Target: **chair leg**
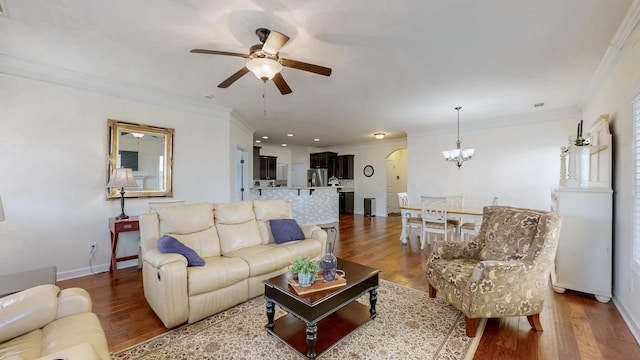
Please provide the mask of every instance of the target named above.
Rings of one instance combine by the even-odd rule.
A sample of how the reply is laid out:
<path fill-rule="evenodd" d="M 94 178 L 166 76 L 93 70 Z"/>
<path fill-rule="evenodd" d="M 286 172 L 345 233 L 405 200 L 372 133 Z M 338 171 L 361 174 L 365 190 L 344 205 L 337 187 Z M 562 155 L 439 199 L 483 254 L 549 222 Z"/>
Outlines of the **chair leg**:
<path fill-rule="evenodd" d="M 429 285 L 429 297 L 431 298 L 435 298 L 437 294 L 437 290 L 430 284 Z"/>
<path fill-rule="evenodd" d="M 466 336 L 470 337 L 474 337 L 476 336 L 476 332 L 479 324 L 479 318 L 471 318 L 465 317 Z"/>
<path fill-rule="evenodd" d="M 539 314 L 534 314 L 536 315 L 531 315 L 527 316 L 527 319 L 532 328 L 536 331 L 543 331 L 543 329 L 541 325 Z"/>

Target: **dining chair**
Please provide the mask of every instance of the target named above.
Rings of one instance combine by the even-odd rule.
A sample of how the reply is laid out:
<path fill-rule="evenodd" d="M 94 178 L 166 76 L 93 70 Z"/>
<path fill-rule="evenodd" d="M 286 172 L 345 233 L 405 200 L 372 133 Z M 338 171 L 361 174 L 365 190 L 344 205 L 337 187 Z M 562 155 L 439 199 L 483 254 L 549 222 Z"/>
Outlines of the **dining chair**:
<path fill-rule="evenodd" d="M 476 218 L 474 222 L 468 222 L 461 225 L 460 230 L 460 236 L 461 240 L 469 240 L 471 236 L 476 237 L 479 231 L 482 221 L 482 217 L 478 217 L 480 218 Z M 496 195 L 492 200 L 492 206 L 497 206 L 499 198 Z"/>
<path fill-rule="evenodd" d="M 422 230 L 422 221 L 420 216 L 416 217 L 412 216 L 408 213 L 405 215 L 407 227 L 406 231 L 407 237 L 407 241 L 410 237 L 411 233 L 411 229 L 415 228 Z M 407 192 L 400 192 L 396 194 L 398 195 L 399 206 L 409 206 L 409 198 Z"/>
<path fill-rule="evenodd" d="M 447 217 L 447 211 L 448 205 L 446 197 L 421 196 L 421 205 L 422 209 L 421 213 L 422 219 L 422 235 L 420 239 L 421 249 L 424 249 L 426 243 L 431 243 L 430 234 L 441 235 L 446 242 L 448 236 L 455 231 L 455 227 L 449 224 Z"/>
<path fill-rule="evenodd" d="M 451 225 L 455 226 L 456 234 L 462 238 L 463 236 L 463 229 L 467 230 L 476 226 L 475 222 L 465 222 L 462 216 L 453 216 L 449 215 L 448 220 Z M 464 209 L 464 194 L 462 193 L 460 194 L 455 194 L 445 195 L 447 198 L 447 203 L 450 209 Z"/>

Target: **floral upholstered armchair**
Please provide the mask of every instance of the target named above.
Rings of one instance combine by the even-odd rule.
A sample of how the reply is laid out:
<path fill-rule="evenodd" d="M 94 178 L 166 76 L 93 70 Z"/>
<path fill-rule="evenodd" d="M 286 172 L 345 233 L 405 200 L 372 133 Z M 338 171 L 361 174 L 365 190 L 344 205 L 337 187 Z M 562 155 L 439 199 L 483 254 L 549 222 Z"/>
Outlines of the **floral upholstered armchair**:
<path fill-rule="evenodd" d="M 480 318 L 493 318 L 515 316 L 527 316 L 530 325 L 537 331 L 542 331 L 539 315 L 543 308 L 543 302 L 548 289 L 550 272 L 553 267 L 562 219 L 559 213 L 502 206 L 486 206 L 483 211 L 483 220 L 478 234 L 474 240 L 463 242 L 441 242 L 434 250 L 426 265 L 426 274 L 429 285 L 429 295 L 433 299 L 439 291 L 449 303 L 464 313 L 466 320 L 466 335 L 474 338 Z"/>

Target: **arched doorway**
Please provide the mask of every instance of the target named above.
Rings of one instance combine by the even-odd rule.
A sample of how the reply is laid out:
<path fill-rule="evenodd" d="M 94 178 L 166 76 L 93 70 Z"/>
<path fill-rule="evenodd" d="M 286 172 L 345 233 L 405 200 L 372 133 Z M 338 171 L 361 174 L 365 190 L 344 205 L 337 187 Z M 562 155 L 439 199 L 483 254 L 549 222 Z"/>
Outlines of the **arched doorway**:
<path fill-rule="evenodd" d="M 386 201 L 387 207 L 386 211 L 388 215 L 395 215 L 400 213 L 397 194 L 399 192 L 407 192 L 407 156 L 408 152 L 406 148 L 397 150 L 388 155 L 386 159 Z"/>

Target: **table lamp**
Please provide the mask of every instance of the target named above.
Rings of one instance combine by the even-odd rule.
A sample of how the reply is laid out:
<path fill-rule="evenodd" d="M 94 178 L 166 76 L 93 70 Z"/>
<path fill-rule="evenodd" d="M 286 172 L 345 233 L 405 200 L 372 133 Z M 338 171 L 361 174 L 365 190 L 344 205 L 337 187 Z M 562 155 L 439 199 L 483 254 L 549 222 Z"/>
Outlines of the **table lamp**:
<path fill-rule="evenodd" d="M 120 188 L 121 200 L 121 214 L 115 217 L 118 219 L 127 219 L 130 217 L 124 213 L 124 196 L 125 192 L 124 187 L 136 187 L 138 186 L 132 173 L 132 169 L 128 168 L 116 168 L 113 172 L 107 185 L 108 188 Z"/>

